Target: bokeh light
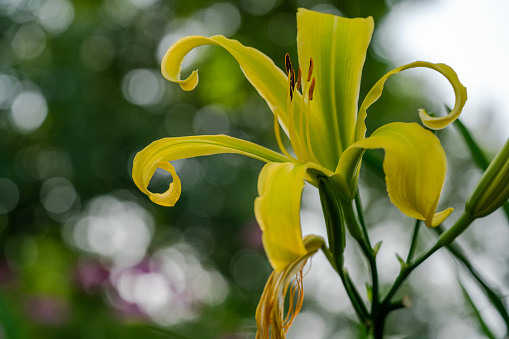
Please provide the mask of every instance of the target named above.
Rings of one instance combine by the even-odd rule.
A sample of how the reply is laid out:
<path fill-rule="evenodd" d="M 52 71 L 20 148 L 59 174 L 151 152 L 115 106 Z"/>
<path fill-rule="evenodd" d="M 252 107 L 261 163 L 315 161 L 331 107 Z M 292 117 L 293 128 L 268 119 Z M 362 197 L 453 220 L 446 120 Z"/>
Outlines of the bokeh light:
<path fill-rule="evenodd" d="M 0 214 L 5 214 L 11 211 L 15 208 L 19 201 L 19 190 L 16 184 L 11 180 L 7 178 L 0 178 L 0 192 L 3 192 L 0 196 Z"/>
<path fill-rule="evenodd" d="M 72 22 L 74 17 L 74 9 L 72 3 L 66 0 L 45 0 L 39 11 L 37 16 L 39 21 L 46 31 L 57 34 L 63 32 L 68 29 Z"/>
<path fill-rule="evenodd" d="M 84 213 L 69 221 L 66 225 L 66 238 L 69 243 L 84 251 L 98 255 L 107 260 L 111 261 L 118 266 L 126 266 L 135 264 L 144 258 L 150 241 L 154 226 L 152 217 L 142 208 L 134 202 L 123 201 L 111 196 L 102 196 L 93 199 L 87 206 Z"/>
<path fill-rule="evenodd" d="M 134 104 L 142 106 L 151 106 L 156 104 L 163 98 L 163 94 L 165 94 L 165 84 L 162 78 L 158 72 L 151 70 L 143 69 L 131 70 L 126 76 L 124 77 L 122 90 L 127 99 Z"/>
<path fill-rule="evenodd" d="M 46 119 L 48 112 L 48 108 L 46 100 L 43 95 L 35 91 L 27 91 L 21 93 L 16 96 L 11 106 L 10 115 L 11 123 L 15 129 L 24 134 L 29 133 L 39 128 Z"/>

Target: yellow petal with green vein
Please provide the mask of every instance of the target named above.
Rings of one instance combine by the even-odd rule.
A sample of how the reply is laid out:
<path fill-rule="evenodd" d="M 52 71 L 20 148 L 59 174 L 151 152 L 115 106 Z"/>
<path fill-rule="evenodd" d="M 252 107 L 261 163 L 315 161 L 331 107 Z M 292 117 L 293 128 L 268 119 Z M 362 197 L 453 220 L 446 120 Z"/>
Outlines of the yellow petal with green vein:
<path fill-rule="evenodd" d="M 246 47 L 236 40 L 229 39 L 223 36 L 217 35 L 212 37 L 194 36 L 186 37 L 178 41 L 170 47 L 163 58 L 161 67 L 163 76 L 167 79 L 173 82 L 179 83 L 183 89 L 189 91 L 195 88 L 198 82 L 198 75 L 197 71 L 193 71 L 191 75 L 186 79 L 182 80 L 180 76 L 181 68 L 181 64 L 185 56 L 193 49 L 199 46 L 206 45 L 214 45 L 222 47 L 232 55 L 238 62 L 246 77 L 259 93 L 266 101 L 273 112 L 278 115 L 285 129 L 288 125 L 287 102 L 288 84 L 286 74 L 274 64 L 272 60 L 264 54 L 256 49 L 250 47 Z"/>
<path fill-rule="evenodd" d="M 364 138 L 366 131 L 365 120 L 367 113 L 367 109 L 375 102 L 379 99 L 382 93 L 385 82 L 389 77 L 398 73 L 401 71 L 413 68 L 422 67 L 432 69 L 444 75 L 451 84 L 454 90 L 455 96 L 455 104 L 453 110 L 445 116 L 439 117 L 432 117 L 423 109 L 419 109 L 419 115 L 424 125 L 431 129 L 439 130 L 444 128 L 458 118 L 462 111 L 467 99 L 467 93 L 466 89 L 459 80 L 457 75 L 453 69 L 447 65 L 439 63 L 437 64 L 421 61 L 417 61 L 397 68 L 389 72 L 385 75 L 373 86 L 364 99 L 358 113 L 356 132 L 356 140 L 360 140 Z"/>
<path fill-rule="evenodd" d="M 302 238 L 300 219 L 300 209 L 302 193 L 307 170 L 312 167 L 317 167 L 311 163 L 303 164 L 298 164 L 297 163 L 270 163 L 266 164 L 259 175 L 258 184 L 259 197 L 255 201 L 255 215 L 262 231 L 262 239 L 266 253 L 273 268 L 277 271 L 281 271 L 291 262 L 307 253 Z"/>
<path fill-rule="evenodd" d="M 194 136 L 186 137 L 164 138 L 153 142 L 137 154 L 133 162 L 133 167 L 132 176 L 135 183 L 140 190 L 148 196 L 154 202 L 163 206 L 173 206 L 180 196 L 180 181 L 173 167 L 167 162 L 182 159 L 208 155 L 228 153 L 241 154 L 266 162 L 284 162 L 288 160 L 285 156 L 250 142 L 223 135 L 210 135 L 208 136 Z M 169 172 L 173 177 L 173 182 L 166 192 L 159 194 L 150 192 L 147 188 L 151 179 L 157 168 L 161 168 Z"/>
<path fill-rule="evenodd" d="M 313 72 L 316 82 L 311 108 L 312 115 L 311 124 L 311 134 L 313 149 L 320 163 L 332 170 L 336 167 L 341 154 L 354 140 L 355 127 L 362 70 L 374 27 L 374 23 L 372 17 L 351 19 L 316 12 L 303 9 L 299 9 L 297 16 L 297 44 L 300 64 L 304 79 L 307 75 L 311 57 L 314 62 Z"/>
<path fill-rule="evenodd" d="M 403 213 L 410 217 L 423 220 L 428 227 L 434 227 L 438 225 L 449 216 L 453 209 L 449 208 L 439 213 L 435 213 L 445 178 L 446 168 L 446 160 L 445 153 L 437 137 L 431 132 L 414 123 L 390 123 L 379 128 L 369 137 L 354 144 L 342 155 L 337 171 L 343 173 L 346 178 L 353 178 L 365 149 L 382 149 L 386 152 L 383 165 L 385 174 L 388 193 L 391 200 Z M 356 182 L 351 182 L 352 191 Z"/>

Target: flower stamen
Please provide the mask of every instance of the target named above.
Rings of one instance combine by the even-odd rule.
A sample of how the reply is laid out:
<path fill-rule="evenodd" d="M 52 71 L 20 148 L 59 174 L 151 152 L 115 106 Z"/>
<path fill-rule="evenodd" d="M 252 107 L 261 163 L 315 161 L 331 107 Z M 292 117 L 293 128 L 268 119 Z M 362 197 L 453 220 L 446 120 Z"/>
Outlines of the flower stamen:
<path fill-rule="evenodd" d="M 308 72 L 308 76 L 307 80 L 308 82 L 311 81 L 311 77 L 313 72 L 314 62 L 313 64 L 313 60 L 314 59 L 310 58 L 310 63 Z"/>
<path fill-rule="evenodd" d="M 290 99 L 293 100 L 293 94 L 295 90 L 295 73 L 293 69 L 292 68 L 289 75 L 290 81 L 290 88 L 289 86 L 290 94 Z"/>
<path fill-rule="evenodd" d="M 293 105 L 292 98 L 293 100 L 292 79 L 292 73 L 293 75 L 293 89 L 295 86 L 295 75 L 292 66 L 289 54 L 287 52 L 285 58 L 285 68 L 288 75 L 289 87 L 289 98 L 287 100 L 289 127 L 290 132 L 293 126 L 292 122 L 293 116 Z M 274 112 L 274 129 L 276 140 L 281 151 L 286 157 L 294 161 L 298 161 L 294 157 L 290 155 L 283 143 L 281 136 L 280 128 L 279 117 L 276 110 Z M 290 140 L 291 143 L 291 137 Z"/>
<path fill-rule="evenodd" d="M 303 274 L 301 269 L 296 275 L 293 282 L 290 287 L 288 312 L 283 322 L 283 331 L 285 335 L 287 333 L 294 320 L 299 313 L 302 307 L 303 303 L 303 297 L 304 293 L 303 286 Z"/>
<path fill-rule="evenodd" d="M 291 69 L 292 69 L 292 66 L 289 54 L 287 53 L 286 52 L 285 59 L 285 66 L 287 75 L 289 74 Z"/>
<path fill-rule="evenodd" d="M 315 77 L 313 77 L 311 84 L 309 88 L 309 93 L 308 91 L 309 96 L 309 100 L 313 100 L 313 95 L 315 84 Z"/>
<path fill-rule="evenodd" d="M 310 127 L 310 114 L 311 109 L 310 105 L 310 101 L 313 100 L 313 95 L 316 82 L 315 78 L 313 74 L 314 63 L 312 58 L 310 58 L 310 63 L 308 71 L 308 76 L 306 84 L 305 89 L 303 89 L 303 105 L 306 118 L 306 132 L 304 137 L 309 154 L 313 161 L 318 161 L 315 155 L 311 144 Z M 305 95 L 307 91 L 307 99 Z"/>
<path fill-rule="evenodd" d="M 301 84 L 302 78 L 301 80 L 302 75 L 300 65 L 298 68 L 298 76 L 296 82 L 296 89 L 297 91 L 300 90 Z"/>

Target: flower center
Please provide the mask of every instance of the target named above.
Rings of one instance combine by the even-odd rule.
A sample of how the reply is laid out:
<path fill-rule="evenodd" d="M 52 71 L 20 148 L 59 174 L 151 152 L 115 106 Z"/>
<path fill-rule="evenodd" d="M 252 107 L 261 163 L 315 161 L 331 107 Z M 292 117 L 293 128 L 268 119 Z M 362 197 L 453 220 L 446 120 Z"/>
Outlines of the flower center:
<path fill-rule="evenodd" d="M 313 60 L 311 57 L 307 77 L 303 82 L 301 69 L 299 66 L 297 78 L 295 77 L 295 73 L 288 52 L 285 56 L 285 67 L 288 78 L 287 110 L 288 114 L 288 135 L 293 149 L 298 158 L 296 159 L 288 153 L 282 141 L 281 136 L 278 116 L 274 115 L 274 128 L 277 141 L 282 153 L 298 163 L 298 159 L 306 162 L 310 161 L 314 162 L 318 162 L 312 148 L 310 134 L 310 111 L 311 113 L 310 103 L 313 97 L 316 81 L 313 75 Z M 295 107 L 298 103 L 300 108 L 296 117 Z M 299 91 L 302 84 L 302 93 Z M 298 132 L 295 125 L 298 124 Z"/>

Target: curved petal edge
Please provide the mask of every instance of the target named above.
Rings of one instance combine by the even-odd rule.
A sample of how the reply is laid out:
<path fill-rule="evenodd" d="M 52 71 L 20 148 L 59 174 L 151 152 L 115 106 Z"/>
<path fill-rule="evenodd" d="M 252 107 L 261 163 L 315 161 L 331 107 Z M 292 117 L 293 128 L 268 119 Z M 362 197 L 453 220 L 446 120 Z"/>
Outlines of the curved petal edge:
<path fill-rule="evenodd" d="M 438 117 L 432 117 L 423 109 L 419 109 L 419 116 L 423 124 L 428 128 L 438 130 L 446 127 L 459 117 L 466 102 L 467 98 L 467 93 L 466 89 L 459 80 L 457 75 L 453 69 L 447 65 L 440 63 L 433 63 L 421 61 L 417 61 L 406 65 L 401 66 L 389 72 L 385 75 L 373 86 L 364 99 L 362 103 L 357 117 L 356 136 L 356 140 L 362 140 L 366 132 L 365 120 L 367 113 L 367 109 L 375 102 L 379 99 L 382 93 L 385 82 L 388 78 L 404 70 L 420 67 L 429 68 L 438 72 L 445 76 L 452 86 L 455 94 L 455 104 L 452 110 L 446 116 Z"/>
<path fill-rule="evenodd" d="M 354 144 L 342 155 L 337 171 L 342 172 L 344 176 L 353 178 L 360 165 L 360 161 L 365 149 L 383 149 L 385 153 L 383 165 L 389 197 L 394 205 L 407 216 L 425 221 L 427 227 L 434 227 L 438 225 L 449 216 L 453 209 L 449 208 L 441 212 L 435 213 L 445 178 L 446 168 L 446 160 L 445 153 L 437 137 L 431 132 L 414 123 L 390 123 L 379 128 L 369 137 Z M 352 191 L 356 183 L 350 183 Z"/>
<path fill-rule="evenodd" d="M 186 137 L 164 138 L 153 142 L 137 154 L 134 159 L 132 175 L 134 184 L 154 202 L 163 206 L 174 206 L 180 196 L 181 186 L 180 180 L 174 168 L 169 162 L 176 160 L 208 155 L 229 153 L 240 154 L 251 157 L 264 162 L 284 162 L 288 160 L 285 156 L 253 143 L 243 140 L 223 135 L 211 135 L 207 136 L 194 136 Z M 170 173 L 173 178 L 173 182 L 165 193 L 153 193 L 148 190 L 149 183 L 157 168 L 163 169 Z"/>

